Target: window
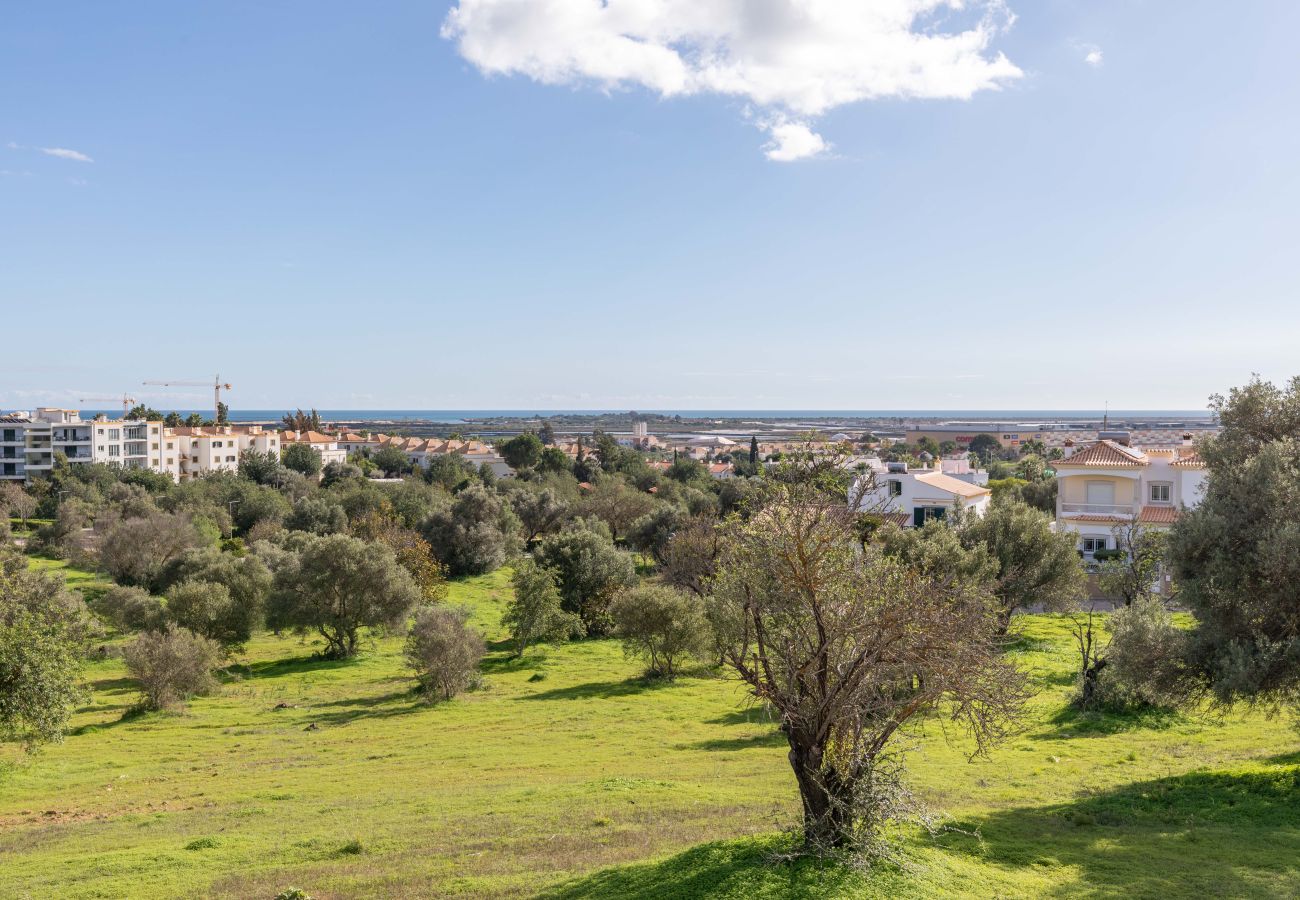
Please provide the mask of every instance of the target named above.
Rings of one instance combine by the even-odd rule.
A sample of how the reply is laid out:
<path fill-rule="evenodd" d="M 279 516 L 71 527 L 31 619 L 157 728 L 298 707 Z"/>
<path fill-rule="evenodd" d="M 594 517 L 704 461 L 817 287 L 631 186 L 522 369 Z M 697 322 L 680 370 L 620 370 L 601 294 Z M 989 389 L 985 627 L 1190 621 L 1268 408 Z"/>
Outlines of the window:
<path fill-rule="evenodd" d="M 1115 486 L 1113 482 L 1105 481 L 1088 481 L 1086 485 L 1086 503 L 1090 506 L 1115 506 Z"/>
<path fill-rule="evenodd" d="M 121 449 L 119 445 L 110 445 L 108 448 L 108 457 L 119 457 Z"/>
<path fill-rule="evenodd" d="M 902 492 L 902 483 L 898 480 L 889 480 L 889 496 L 894 497 L 901 496 Z"/>
<path fill-rule="evenodd" d="M 113 428 L 108 430 L 107 436 L 109 440 L 120 440 L 120 429 Z"/>
<path fill-rule="evenodd" d="M 171 450 L 175 449 L 174 448 L 174 442 L 170 441 L 166 443 L 166 449 Z"/>
<path fill-rule="evenodd" d="M 1107 549 L 1107 538 L 1103 537 L 1094 537 L 1084 536 L 1081 542 L 1082 549 L 1085 555 L 1091 556 L 1098 551 L 1103 551 Z"/>
<path fill-rule="evenodd" d="M 1171 503 L 1171 485 L 1167 483 L 1154 483 L 1150 485 L 1150 499 L 1152 503 Z"/>

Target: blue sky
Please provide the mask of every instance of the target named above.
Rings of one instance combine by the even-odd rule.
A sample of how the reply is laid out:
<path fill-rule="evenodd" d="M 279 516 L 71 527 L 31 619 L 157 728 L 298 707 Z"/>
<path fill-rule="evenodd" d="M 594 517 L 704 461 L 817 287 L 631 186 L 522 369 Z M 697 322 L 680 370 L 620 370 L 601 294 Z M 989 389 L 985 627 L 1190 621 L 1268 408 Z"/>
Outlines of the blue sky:
<path fill-rule="evenodd" d="M 144 379 L 225 377 L 236 408 L 1100 408 L 1192 408 L 1256 372 L 1277 380 L 1300 373 L 1297 226 L 1300 221 L 1300 55 L 1294 51 L 1300 4 L 1133 0 L 1023 0 L 920 15 L 909 34 L 985 34 L 959 78 L 894 90 L 877 60 L 913 72 L 909 39 L 835 46 L 858 98 L 821 103 L 786 90 L 795 81 L 831 93 L 821 72 L 783 69 L 731 89 L 684 49 L 689 81 L 637 56 L 606 78 L 559 14 L 540 23 L 510 20 L 518 0 L 367 4 L 312 2 L 11 3 L 0 30 L 0 407 L 19 408 L 129 391 L 159 406 L 205 405 L 211 392 L 141 388 Z M 807 59 L 779 23 L 753 40 L 758 52 Z M 770 160 L 782 124 L 799 127 L 791 162 Z M 451 10 L 493 13 L 459 32 L 445 26 Z M 751 0 L 776 12 L 796 0 Z M 556 10 L 594 0 L 551 0 Z M 825 146 L 809 156 L 808 133 Z M 921 0 L 888 0 L 893 11 Z"/>

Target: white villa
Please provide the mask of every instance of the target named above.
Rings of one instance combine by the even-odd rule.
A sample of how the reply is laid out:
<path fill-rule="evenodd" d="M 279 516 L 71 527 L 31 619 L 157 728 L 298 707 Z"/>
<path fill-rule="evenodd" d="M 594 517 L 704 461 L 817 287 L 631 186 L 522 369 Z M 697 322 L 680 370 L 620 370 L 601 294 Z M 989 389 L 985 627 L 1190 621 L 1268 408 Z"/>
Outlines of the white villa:
<path fill-rule="evenodd" d="M 1115 530 L 1129 526 L 1168 528 L 1177 520 L 1180 510 L 1198 505 L 1204 492 L 1205 468 L 1187 435 L 1180 446 L 1137 448 L 1118 440 L 1102 440 L 1080 447 L 1066 446 L 1066 456 L 1053 464 L 1058 482 L 1056 528 L 1077 533 L 1079 550 L 1090 560 L 1098 550 L 1116 549 Z"/>
<path fill-rule="evenodd" d="M 856 498 L 859 511 L 880 513 L 888 520 L 903 527 L 921 527 L 928 519 L 945 517 L 958 508 L 983 517 L 991 501 L 991 491 L 986 487 L 965 481 L 936 469 L 911 469 L 904 463 L 888 463 L 878 470 L 857 479 L 851 494 L 851 502 Z"/>

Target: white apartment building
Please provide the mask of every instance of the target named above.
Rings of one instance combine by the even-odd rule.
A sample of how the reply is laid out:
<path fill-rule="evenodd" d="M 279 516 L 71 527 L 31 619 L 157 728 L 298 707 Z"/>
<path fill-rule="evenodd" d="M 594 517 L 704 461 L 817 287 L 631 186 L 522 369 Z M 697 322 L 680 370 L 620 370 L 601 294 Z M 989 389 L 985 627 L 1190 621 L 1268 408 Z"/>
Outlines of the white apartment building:
<path fill-rule="evenodd" d="M 968 482 L 935 469 L 911 469 L 904 463 L 887 463 L 870 474 L 859 477 L 851 490 L 850 503 L 856 501 L 859 511 L 877 513 L 903 527 L 920 527 L 931 518 L 943 518 L 958 509 L 980 516 L 984 515 L 991 501 L 991 491 L 986 487 Z"/>
<path fill-rule="evenodd" d="M 1187 435 L 1179 446 L 1138 448 L 1116 440 L 1099 440 L 1080 447 L 1066 446 L 1066 457 L 1054 463 L 1058 485 L 1056 528 L 1077 534 L 1079 549 L 1087 560 L 1098 551 L 1116 549 L 1116 529 L 1134 526 L 1168 528 L 1176 522 L 1181 510 L 1198 506 L 1203 496 L 1206 474 L 1204 465 Z"/>
<path fill-rule="evenodd" d="M 281 447 L 280 435 L 259 425 L 236 426 L 224 425 L 220 426 L 164 428 L 164 455 L 158 470 L 167 472 L 180 482 L 212 472 L 237 472 L 240 454 L 249 450 L 279 456 Z"/>
<path fill-rule="evenodd" d="M 337 438 L 326 434 L 310 431 L 286 431 L 278 433 L 281 447 L 287 447 L 293 444 L 305 444 L 318 453 L 321 458 L 322 466 L 332 463 L 342 463 L 346 462 L 348 451 L 340 447 Z"/>
<path fill-rule="evenodd" d="M 138 420 L 110 420 L 102 416 L 92 421 L 83 420 L 77 410 L 43 407 L 33 412 L 15 412 L 0 416 L 0 479 L 20 481 L 47 476 L 52 471 L 55 456 L 61 453 L 72 463 L 101 463 L 133 468 L 162 469 L 163 423 Z"/>

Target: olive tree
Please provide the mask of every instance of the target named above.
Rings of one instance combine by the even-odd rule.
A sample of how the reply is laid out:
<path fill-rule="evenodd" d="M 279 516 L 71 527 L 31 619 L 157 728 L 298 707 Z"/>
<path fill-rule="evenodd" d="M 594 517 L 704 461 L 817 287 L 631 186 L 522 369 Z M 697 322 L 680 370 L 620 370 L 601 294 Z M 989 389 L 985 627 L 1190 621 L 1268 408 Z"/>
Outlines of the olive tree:
<path fill-rule="evenodd" d="M 646 584 L 632 589 L 616 597 L 610 608 L 616 635 L 622 639 L 625 654 L 646 659 L 649 675 L 668 678 L 674 678 L 684 662 L 693 657 L 702 656 L 711 646 L 711 635 L 702 600 L 698 597 L 664 585 Z"/>
<path fill-rule="evenodd" d="M 297 472 L 305 476 L 314 477 L 319 475 L 322 469 L 322 455 L 306 443 L 290 443 L 281 450 L 281 461 L 284 467 Z"/>
<path fill-rule="evenodd" d="M 164 629 L 144 633 L 123 649 L 123 657 L 129 672 L 140 684 L 142 707 L 159 710 L 177 707 L 190 697 L 209 693 L 218 685 L 212 673 L 218 664 L 220 653 L 217 643 L 170 622 Z"/>
<path fill-rule="evenodd" d="M 25 558 L 9 550 L 0 557 L 0 741 L 18 741 L 30 748 L 46 743 L 62 741 L 65 727 L 73 709 L 83 696 L 78 686 L 86 631 L 80 617 L 80 602 L 66 590 L 61 578 L 28 571 Z"/>
<path fill-rule="evenodd" d="M 802 799 L 805 848 L 811 852 L 854 847 L 870 853 L 884 852 L 882 825 L 908 813 L 907 793 L 900 785 L 898 731 L 917 716 L 936 710 L 962 726 L 973 739 L 976 754 L 984 751 L 1016 724 L 1023 697 L 1023 677 L 1002 655 L 997 602 L 982 586 L 926 576 L 859 544 L 850 510 L 810 484 L 776 482 L 756 516 L 729 526 L 709 611 L 723 656 L 756 698 L 774 708 L 789 746 L 789 758 Z"/>
<path fill-rule="evenodd" d="M 472 684 L 477 676 L 478 666 L 487 650 L 482 635 L 467 625 L 469 615 L 467 610 L 442 606 L 427 606 L 419 610 L 408 634 L 406 652 L 408 663 L 415 672 L 423 693 L 430 699 L 449 700 Z"/>
<path fill-rule="evenodd" d="M 200 543 L 200 537 L 189 516 L 183 513 L 156 513 L 144 517 L 120 520 L 108 527 L 100 544 L 100 564 L 118 584 L 154 587 L 170 563 L 184 552 Z"/>
<path fill-rule="evenodd" d="M 478 575 L 493 571 L 518 550 L 518 521 L 509 505 L 501 495 L 478 483 L 465 488 L 458 494 L 450 507 L 434 512 L 424 525 L 424 536 L 440 560 L 447 565 L 452 575 Z"/>
<path fill-rule="evenodd" d="M 344 535 L 310 536 L 303 533 L 301 549 L 290 551 L 276 566 L 275 585 L 269 602 L 267 621 L 272 628 L 294 627 L 315 630 L 326 640 L 326 656 L 338 658 L 352 657 L 357 652 L 359 629 L 369 626 L 398 627 L 421 597 L 420 589 L 388 548 Z"/>
<path fill-rule="evenodd" d="M 521 657 L 529 645 L 539 642 L 560 641 L 583 633 L 584 629 L 580 617 L 563 609 L 563 603 L 555 573 L 526 558 L 515 566 L 512 578 L 513 594 L 502 617 L 502 625 L 509 629 L 515 644 L 515 656 Z"/>
<path fill-rule="evenodd" d="M 1296 511 L 1300 506 L 1300 376 L 1281 388 L 1258 379 L 1210 402 L 1223 430 L 1202 442 L 1198 451 L 1207 471 L 1202 503 L 1183 513 L 1170 534 L 1170 554 L 1181 601 L 1196 619 L 1185 659 L 1189 676 L 1223 702 L 1240 699 L 1300 704 L 1300 594 L 1300 532 Z"/>
<path fill-rule="evenodd" d="M 995 594 L 999 602 L 1001 629 L 1005 634 L 1016 609 L 1038 605 L 1049 611 L 1063 611 L 1074 608 L 1082 595 L 1086 578 L 1077 551 L 1075 534 L 1066 531 L 1056 532 L 1049 516 L 1016 500 L 991 504 L 983 517 L 975 518 L 960 529 L 961 543 L 968 548 L 984 547 L 997 564 Z"/>
<path fill-rule="evenodd" d="M 635 568 L 631 555 L 616 548 L 605 526 L 597 521 L 577 520 L 564 530 L 541 541 L 533 555 L 538 563 L 555 572 L 565 611 L 580 615 L 588 635 L 603 636 L 610 632 L 612 625 L 608 610 L 609 605 L 616 593 L 636 582 Z"/>

